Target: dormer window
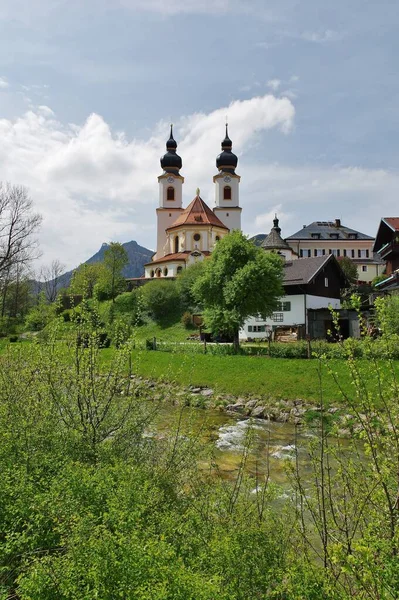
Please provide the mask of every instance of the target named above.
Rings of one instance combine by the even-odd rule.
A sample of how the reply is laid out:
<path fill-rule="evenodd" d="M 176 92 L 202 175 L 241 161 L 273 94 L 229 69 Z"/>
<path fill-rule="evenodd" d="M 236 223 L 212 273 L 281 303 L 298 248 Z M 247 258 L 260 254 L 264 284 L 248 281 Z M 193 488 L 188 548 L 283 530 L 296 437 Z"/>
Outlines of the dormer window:
<path fill-rule="evenodd" d="M 170 201 L 174 201 L 175 199 L 175 191 L 174 187 L 171 186 L 167 188 L 167 200 Z"/>
<path fill-rule="evenodd" d="M 348 235 L 349 239 L 357 239 L 357 234 L 355 233 L 349 233 Z"/>
<path fill-rule="evenodd" d="M 330 233 L 330 238 L 333 239 L 339 239 L 339 234 L 337 233 Z"/>
<path fill-rule="evenodd" d="M 320 239 L 320 234 L 318 233 L 312 233 L 311 236 L 312 239 Z"/>
<path fill-rule="evenodd" d="M 223 199 L 226 200 L 231 200 L 232 198 L 232 191 L 230 186 L 225 186 L 223 192 Z"/>

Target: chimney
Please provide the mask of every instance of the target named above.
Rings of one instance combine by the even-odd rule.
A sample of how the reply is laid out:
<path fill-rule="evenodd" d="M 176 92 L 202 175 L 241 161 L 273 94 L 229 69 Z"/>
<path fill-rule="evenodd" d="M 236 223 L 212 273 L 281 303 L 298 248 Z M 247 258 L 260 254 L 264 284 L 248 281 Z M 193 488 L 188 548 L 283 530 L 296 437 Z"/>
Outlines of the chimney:
<path fill-rule="evenodd" d="M 339 228 L 340 226 L 341 228 L 341 220 L 339 219 L 335 219 L 335 227 Z"/>

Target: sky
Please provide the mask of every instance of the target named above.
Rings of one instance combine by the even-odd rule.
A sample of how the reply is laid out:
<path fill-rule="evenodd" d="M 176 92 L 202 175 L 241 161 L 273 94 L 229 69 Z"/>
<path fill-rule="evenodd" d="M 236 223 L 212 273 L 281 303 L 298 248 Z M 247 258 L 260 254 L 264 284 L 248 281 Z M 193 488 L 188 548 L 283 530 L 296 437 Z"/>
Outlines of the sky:
<path fill-rule="evenodd" d="M 103 242 L 135 240 L 149 249 L 155 248 L 159 163 L 169 132 L 169 122 L 173 122 L 184 178 L 183 197 L 185 206 L 192 200 L 199 186 L 203 200 L 214 207 L 213 175 L 227 116 L 234 151 L 238 156 L 243 231 L 248 235 L 268 232 L 277 211 L 284 238 L 313 221 L 340 218 L 344 225 L 375 236 L 381 216 L 399 216 L 399 82 L 397 60 L 399 53 L 399 1 L 393 0 L 148 0 L 0 0 L 0 180 L 26 186 L 43 223 L 39 235 L 42 265 L 57 259 L 71 269 L 94 254 Z"/>

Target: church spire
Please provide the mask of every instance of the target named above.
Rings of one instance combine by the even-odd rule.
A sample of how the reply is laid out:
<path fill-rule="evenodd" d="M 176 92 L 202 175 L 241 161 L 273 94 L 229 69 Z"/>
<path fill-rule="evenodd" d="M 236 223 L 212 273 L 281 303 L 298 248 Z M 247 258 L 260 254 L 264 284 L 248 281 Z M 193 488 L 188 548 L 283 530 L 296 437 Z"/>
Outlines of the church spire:
<path fill-rule="evenodd" d="M 216 165 L 219 171 L 224 172 L 228 172 L 235 175 L 235 169 L 238 163 L 238 158 L 232 151 L 232 142 L 228 134 L 228 124 L 226 121 L 226 130 L 225 137 L 222 142 L 221 145 L 222 152 L 218 155 L 216 161 Z"/>
<path fill-rule="evenodd" d="M 182 167 L 182 160 L 180 156 L 176 152 L 177 147 L 177 143 L 173 136 L 173 124 L 171 124 L 170 129 L 170 134 L 169 138 L 166 143 L 166 154 L 161 157 L 160 162 L 162 168 L 165 172 L 174 174 L 179 176 L 179 171 Z"/>

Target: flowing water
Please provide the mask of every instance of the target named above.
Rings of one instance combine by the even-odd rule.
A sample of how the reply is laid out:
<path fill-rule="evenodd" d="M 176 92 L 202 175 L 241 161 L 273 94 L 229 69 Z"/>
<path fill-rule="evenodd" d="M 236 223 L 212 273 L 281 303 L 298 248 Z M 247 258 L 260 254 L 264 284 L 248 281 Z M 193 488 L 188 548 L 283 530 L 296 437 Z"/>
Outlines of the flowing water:
<path fill-rule="evenodd" d="M 246 465 L 247 473 L 253 475 L 263 475 L 269 472 L 270 481 L 283 486 L 287 486 L 286 461 L 295 460 L 295 448 L 297 447 L 299 460 L 302 468 L 308 469 L 308 457 L 306 448 L 310 437 L 315 437 L 315 431 L 304 429 L 295 430 L 295 426 L 290 423 L 282 423 L 270 422 L 259 419 L 245 419 L 240 416 L 234 417 L 216 410 L 207 410 L 188 407 L 180 408 L 170 406 L 162 408 L 158 414 L 154 427 L 158 435 L 169 435 L 171 431 L 175 430 L 178 422 L 180 435 L 185 435 L 189 432 L 198 436 L 204 443 L 209 442 L 214 445 L 215 458 L 221 473 L 227 478 L 233 478 L 239 470 L 244 449 L 250 435 L 250 450 Z"/>

